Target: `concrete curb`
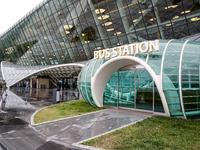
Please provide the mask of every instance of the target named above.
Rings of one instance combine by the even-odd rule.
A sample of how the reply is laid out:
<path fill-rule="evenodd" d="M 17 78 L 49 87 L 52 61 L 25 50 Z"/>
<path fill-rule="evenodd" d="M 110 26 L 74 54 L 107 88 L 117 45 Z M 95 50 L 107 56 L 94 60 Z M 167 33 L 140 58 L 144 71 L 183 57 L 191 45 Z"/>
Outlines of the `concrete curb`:
<path fill-rule="evenodd" d="M 46 106 L 38 110 L 33 113 L 30 119 L 30 125 L 32 126 L 36 125 L 34 122 L 34 117 L 37 112 L 49 106 Z"/>
<path fill-rule="evenodd" d="M 72 118 L 78 117 L 90 114 L 96 113 L 101 111 L 108 110 L 106 109 L 105 109 L 98 111 L 88 113 L 80 115 L 70 117 L 58 119 L 56 120 L 48 121 L 36 124 L 34 122 L 34 115 L 39 111 L 47 107 L 49 107 L 50 106 L 46 106 L 46 107 L 44 107 L 40 109 L 35 112 L 34 113 L 31 117 L 30 122 L 32 127 L 33 126 L 42 125 L 43 124 L 50 123 L 58 121 L 66 120 Z"/>
<path fill-rule="evenodd" d="M 86 141 L 88 141 L 92 139 L 97 138 L 99 137 L 107 134 L 115 131 L 123 128 L 129 126 L 133 124 L 137 124 L 136 123 L 141 121 L 149 117 L 146 117 L 146 118 L 138 120 L 138 121 L 131 123 L 127 125 L 125 125 L 119 128 L 109 131 L 99 135 L 95 136 L 91 138 L 89 138 L 85 140 L 75 143 L 71 144 L 74 146 L 87 149 L 92 150 L 104 150 L 106 149 L 97 148 L 85 145 L 81 144 L 82 143 Z"/>

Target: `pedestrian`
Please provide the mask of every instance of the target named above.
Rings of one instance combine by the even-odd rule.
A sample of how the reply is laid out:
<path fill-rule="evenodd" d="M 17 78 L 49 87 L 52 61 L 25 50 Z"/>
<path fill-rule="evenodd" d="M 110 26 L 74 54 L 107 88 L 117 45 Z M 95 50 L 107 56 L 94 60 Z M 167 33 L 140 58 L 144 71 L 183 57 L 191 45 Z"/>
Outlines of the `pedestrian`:
<path fill-rule="evenodd" d="M 61 85 L 59 81 L 57 83 L 57 91 L 60 91 Z"/>
<path fill-rule="evenodd" d="M 26 103 L 25 101 L 26 105 L 29 97 L 29 83 L 30 82 L 26 81 L 25 94 Z"/>
<path fill-rule="evenodd" d="M 30 92 L 26 92 L 25 95 L 26 102 L 24 103 L 27 104 L 28 103 L 29 93 Z"/>
<path fill-rule="evenodd" d="M 26 83 L 25 92 L 29 92 L 29 83 L 27 79 Z"/>
<path fill-rule="evenodd" d="M 1 109 L 4 110 L 5 108 L 7 96 L 7 94 L 3 94 L 1 97 Z"/>
<path fill-rule="evenodd" d="M 6 87 L 7 89 L 5 80 L 3 80 L 2 86 L 3 85 L 2 89 L 1 98 L 1 109 L 4 110 L 5 108 L 6 100 L 7 96 Z"/>
<path fill-rule="evenodd" d="M 3 80 L 2 87 L 2 91 L 1 95 L 5 94 L 4 93 L 4 91 L 7 96 L 6 87 L 7 89 L 6 84 L 5 80 Z"/>

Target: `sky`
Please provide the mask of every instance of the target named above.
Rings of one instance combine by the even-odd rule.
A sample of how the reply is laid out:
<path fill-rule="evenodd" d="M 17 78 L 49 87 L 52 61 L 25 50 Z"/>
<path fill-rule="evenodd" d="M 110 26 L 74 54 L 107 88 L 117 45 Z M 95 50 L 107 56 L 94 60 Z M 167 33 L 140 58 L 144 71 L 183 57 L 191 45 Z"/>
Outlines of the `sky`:
<path fill-rule="evenodd" d="M 0 0 L 0 35 L 4 32 L 19 20 L 31 10 L 41 2 L 44 0 Z"/>

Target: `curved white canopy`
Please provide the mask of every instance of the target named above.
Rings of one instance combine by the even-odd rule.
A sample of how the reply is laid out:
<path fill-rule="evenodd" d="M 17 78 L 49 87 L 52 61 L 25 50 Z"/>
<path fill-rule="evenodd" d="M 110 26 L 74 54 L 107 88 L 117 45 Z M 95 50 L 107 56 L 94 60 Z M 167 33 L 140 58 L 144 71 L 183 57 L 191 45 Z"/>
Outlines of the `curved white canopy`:
<path fill-rule="evenodd" d="M 59 65 L 43 66 L 25 66 L 21 65 L 13 64 L 9 62 L 4 61 L 2 62 L 1 63 L 1 67 L 3 79 L 6 81 L 8 87 L 9 87 L 26 78 L 37 73 L 44 76 L 48 75 L 51 79 L 55 84 L 59 77 L 68 77 L 73 73 L 80 70 L 85 66 L 86 62 L 78 63 L 63 64 Z"/>
<path fill-rule="evenodd" d="M 91 83 L 92 96 L 95 103 L 98 107 L 103 107 L 103 95 L 105 87 L 109 79 L 113 74 L 115 72 L 119 69 L 125 66 L 133 64 L 131 65 L 141 64 L 149 73 L 152 77 L 157 87 L 162 101 L 166 116 L 170 116 L 169 109 L 166 100 L 165 96 L 161 87 L 161 83 L 159 77 L 159 75 L 156 75 L 152 68 L 146 63 L 142 60 L 136 57 L 128 56 L 122 56 L 124 57 L 119 57 L 113 58 L 108 61 L 105 63 L 100 67 L 92 78 Z M 99 86 L 96 86 L 97 85 Z"/>

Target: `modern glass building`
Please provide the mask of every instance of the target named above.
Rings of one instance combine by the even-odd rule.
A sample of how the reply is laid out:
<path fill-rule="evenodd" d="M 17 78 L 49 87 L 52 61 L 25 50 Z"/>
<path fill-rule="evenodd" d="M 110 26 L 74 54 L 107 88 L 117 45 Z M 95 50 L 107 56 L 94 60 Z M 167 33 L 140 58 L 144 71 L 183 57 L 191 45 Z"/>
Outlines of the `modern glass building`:
<path fill-rule="evenodd" d="M 120 46 L 109 50 L 111 55 L 112 56 L 105 58 L 93 59 L 87 63 L 79 75 L 78 85 L 84 99 L 93 105 L 101 107 L 104 105 L 142 110 L 147 110 L 145 111 L 164 113 L 169 116 L 183 116 L 185 119 L 192 116 L 199 117 L 200 112 L 199 107 L 199 97 L 200 99 L 199 90 L 200 85 L 199 76 L 200 67 L 199 63 L 200 57 L 200 43 L 191 41 L 167 40 L 157 40 L 159 47 L 156 51 L 150 52 L 149 51 L 142 53 L 131 55 L 131 49 L 133 44 L 127 45 L 127 51 L 125 46 Z M 120 55 L 112 57 L 115 50 Z M 149 42 L 143 42 L 139 44 L 139 48 L 144 43 L 151 43 Z M 134 53 L 138 49 L 135 45 Z M 120 53 L 122 48 L 124 56 Z M 148 48 L 143 48 L 143 50 Z"/>
<path fill-rule="evenodd" d="M 26 78 L 32 75 L 49 76 L 49 81 L 56 86 L 56 82 L 66 77 L 71 77 L 75 71 L 77 75 L 80 70 L 78 85 L 81 92 L 85 100 L 92 104 L 100 107 L 107 105 L 147 111 L 164 113 L 168 116 L 199 117 L 199 72 L 199 56 L 198 56 L 200 36 L 200 2 L 197 0 L 125 0 L 45 0 L 0 36 L 0 56 L 2 75 L 9 87 Z M 116 47 L 120 56 L 120 51 L 127 51 L 123 56 L 113 58 L 103 57 L 105 51 L 95 52 L 101 50 L 107 50 L 107 54 L 116 53 L 108 50 Z M 159 45 L 156 51 L 150 51 L 151 47 L 155 49 L 155 46 L 146 44 L 157 39 L 159 40 Z M 135 54 L 132 54 L 130 45 L 136 43 Z M 137 46 L 140 46 L 140 50 L 147 53 L 136 53 Z M 101 54 L 101 58 L 97 59 L 93 59 L 96 53 Z M 104 70 L 110 64 L 112 69 Z M 139 43 L 146 41 L 143 45 Z"/>

